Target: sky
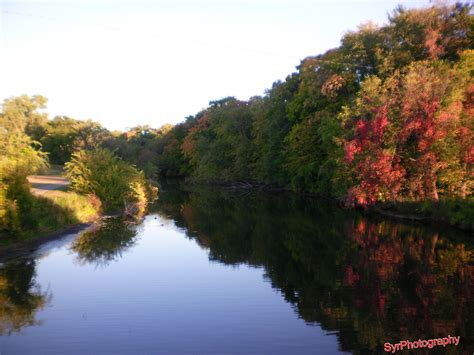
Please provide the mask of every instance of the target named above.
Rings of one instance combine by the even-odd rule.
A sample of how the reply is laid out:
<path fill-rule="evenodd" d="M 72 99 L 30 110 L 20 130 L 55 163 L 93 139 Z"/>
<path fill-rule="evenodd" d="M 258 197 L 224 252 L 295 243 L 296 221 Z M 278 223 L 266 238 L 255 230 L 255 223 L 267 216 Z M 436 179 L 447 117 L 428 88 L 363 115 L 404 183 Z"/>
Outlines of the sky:
<path fill-rule="evenodd" d="M 428 0 L 397 1 L 299 0 L 158 0 L 152 1 L 90 0 L 22 1 L 0 0 L 1 20 L 0 64 L 0 99 L 24 94 L 45 96 L 48 100 L 47 112 L 50 118 L 60 114 L 79 119 L 92 119 L 112 130 L 123 130 L 138 125 L 149 125 L 157 128 L 166 123 L 177 123 L 207 107 L 209 101 L 231 96 L 244 100 L 256 95 L 263 95 L 275 80 L 284 80 L 305 57 L 322 53 L 339 45 L 343 34 L 370 20 L 379 25 L 386 22 L 388 14 L 399 4 L 410 8 L 430 5 Z"/>

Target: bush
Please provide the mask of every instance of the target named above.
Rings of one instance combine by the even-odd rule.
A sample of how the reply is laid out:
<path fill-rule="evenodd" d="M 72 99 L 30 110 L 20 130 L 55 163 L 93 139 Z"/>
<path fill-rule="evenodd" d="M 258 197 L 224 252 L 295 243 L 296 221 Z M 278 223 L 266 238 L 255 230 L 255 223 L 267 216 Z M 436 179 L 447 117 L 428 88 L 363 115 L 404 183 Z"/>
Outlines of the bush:
<path fill-rule="evenodd" d="M 137 206 L 138 210 L 143 211 L 150 199 L 147 183 L 143 173 L 130 164 L 122 160 L 108 149 L 99 148 L 94 150 L 80 151 L 73 154 L 71 161 L 65 164 L 66 175 L 69 179 L 71 183 L 70 187 L 74 191 L 81 194 L 92 194 L 97 196 L 102 203 L 104 210 L 108 212 L 120 210 L 132 203 Z"/>
<path fill-rule="evenodd" d="M 34 202 L 34 198 L 30 192 L 30 186 L 25 176 L 19 175 L 12 175 L 7 179 L 6 200 L 6 212 L 4 222 L 4 227 L 11 235 L 21 235 L 23 230 L 31 229 L 35 229 L 37 220 L 31 216 L 31 212 Z"/>

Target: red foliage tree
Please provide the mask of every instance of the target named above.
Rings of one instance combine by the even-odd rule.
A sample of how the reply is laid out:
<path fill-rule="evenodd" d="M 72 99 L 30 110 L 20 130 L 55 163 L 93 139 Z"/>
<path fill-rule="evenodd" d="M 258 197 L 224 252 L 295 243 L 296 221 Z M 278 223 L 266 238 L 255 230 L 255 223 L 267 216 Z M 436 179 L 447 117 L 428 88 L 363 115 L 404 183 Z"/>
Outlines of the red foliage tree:
<path fill-rule="evenodd" d="M 405 172 L 399 163 L 400 159 L 396 153 L 392 152 L 384 143 L 384 132 L 389 124 L 388 111 L 388 105 L 384 105 L 371 108 L 372 116 L 368 119 L 359 119 L 356 124 L 355 131 L 355 137 L 345 143 L 345 161 L 349 164 L 353 164 L 356 179 L 358 183 L 350 189 L 347 198 L 347 204 L 355 204 L 364 205 L 373 203 L 379 200 L 391 199 L 396 200 L 399 192 L 402 185 Z"/>

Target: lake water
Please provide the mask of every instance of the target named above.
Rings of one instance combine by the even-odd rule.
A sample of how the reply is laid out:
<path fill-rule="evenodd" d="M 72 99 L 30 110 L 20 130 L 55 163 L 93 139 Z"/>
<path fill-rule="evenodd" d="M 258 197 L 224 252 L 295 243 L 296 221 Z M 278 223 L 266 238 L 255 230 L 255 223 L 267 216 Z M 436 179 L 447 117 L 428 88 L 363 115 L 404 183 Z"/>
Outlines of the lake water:
<path fill-rule="evenodd" d="M 460 345 L 441 348 L 440 352 L 472 354 L 474 341 L 473 287 L 474 283 L 473 247 L 466 235 L 451 229 L 442 230 L 398 223 L 380 218 L 368 218 L 339 209 L 327 201 L 301 198 L 293 195 L 273 195 L 202 189 L 191 192 L 174 185 L 165 185 L 160 192 L 160 200 L 141 224 L 132 226 L 115 219 L 106 220 L 101 227 L 48 243 L 30 255 L 4 262 L 0 269 L 0 354 L 193 354 L 197 353 L 290 354 L 383 353 L 383 343 L 453 336 L 461 336 Z"/>

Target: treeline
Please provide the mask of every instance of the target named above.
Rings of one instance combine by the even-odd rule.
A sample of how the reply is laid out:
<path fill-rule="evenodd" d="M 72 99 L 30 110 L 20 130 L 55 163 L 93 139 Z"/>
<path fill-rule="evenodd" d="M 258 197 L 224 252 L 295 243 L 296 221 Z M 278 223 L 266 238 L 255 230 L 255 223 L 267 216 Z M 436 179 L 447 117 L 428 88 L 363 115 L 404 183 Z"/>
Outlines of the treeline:
<path fill-rule="evenodd" d="M 229 98 L 211 102 L 209 107 L 171 130 L 161 141 L 165 143 L 160 154 L 160 172 L 165 175 L 184 174 L 203 181 L 243 181 L 290 187 L 295 190 L 330 195 L 348 203 L 364 205 L 380 201 L 421 200 L 439 200 L 440 196 L 465 198 L 472 193 L 474 152 L 473 140 L 474 68 L 474 22 L 471 5 L 459 3 L 451 6 L 436 6 L 415 10 L 395 9 L 386 26 L 363 25 L 356 31 L 347 33 L 342 39 L 340 47 L 302 61 L 297 72 L 274 84 L 263 97 L 253 97 L 248 102 Z"/>
<path fill-rule="evenodd" d="M 196 181 L 219 183 L 235 183 L 284 188 L 334 197 L 348 205 L 369 205 L 377 202 L 434 201 L 447 198 L 465 200 L 470 198 L 474 184 L 473 164 L 474 160 L 473 132 L 474 116 L 474 20 L 472 3 L 456 4 L 409 10 L 399 7 L 389 16 L 387 24 L 381 27 L 369 23 L 343 35 L 340 46 L 320 55 L 304 59 L 293 73 L 284 80 L 275 82 L 265 94 L 243 101 L 230 97 L 210 102 L 209 107 L 175 126 L 167 125 L 157 129 L 146 126 L 135 127 L 125 132 L 110 132 L 93 121 L 80 121 L 65 117 L 35 119 L 26 128 L 26 132 L 48 153 L 51 162 L 64 164 L 77 149 L 107 148 L 145 172 L 148 177 L 175 176 L 187 177 Z"/>

